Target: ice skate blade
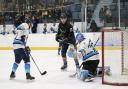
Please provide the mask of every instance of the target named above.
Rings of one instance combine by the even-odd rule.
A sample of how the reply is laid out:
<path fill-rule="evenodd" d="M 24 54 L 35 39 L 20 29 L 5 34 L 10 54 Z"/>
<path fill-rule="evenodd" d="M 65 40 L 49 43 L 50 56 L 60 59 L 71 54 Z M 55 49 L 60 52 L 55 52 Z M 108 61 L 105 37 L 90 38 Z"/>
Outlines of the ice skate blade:
<path fill-rule="evenodd" d="M 88 82 L 91 82 L 95 79 L 93 78 L 89 78 L 84 81 Z"/>
<path fill-rule="evenodd" d="M 36 80 L 34 79 L 30 80 L 32 79 L 27 79 L 25 80 L 29 83 L 30 82 L 34 82 Z"/>
<path fill-rule="evenodd" d="M 9 78 L 9 80 L 15 80 L 15 78 Z"/>
<path fill-rule="evenodd" d="M 67 68 L 63 69 L 60 70 L 62 71 L 67 71 Z"/>

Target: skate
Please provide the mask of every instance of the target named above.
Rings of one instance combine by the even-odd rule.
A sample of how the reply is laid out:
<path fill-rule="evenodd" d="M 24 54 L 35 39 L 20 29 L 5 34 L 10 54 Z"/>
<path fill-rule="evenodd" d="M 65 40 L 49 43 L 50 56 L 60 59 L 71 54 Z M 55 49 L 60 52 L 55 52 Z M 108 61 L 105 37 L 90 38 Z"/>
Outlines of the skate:
<path fill-rule="evenodd" d="M 10 76 L 10 80 L 14 79 L 16 77 L 14 72 L 12 71 Z"/>
<path fill-rule="evenodd" d="M 58 55 L 60 55 L 60 52 L 58 50 Z"/>
<path fill-rule="evenodd" d="M 30 73 L 26 73 L 26 79 L 29 80 L 34 80 L 36 78 L 32 76 L 31 77 Z"/>
<path fill-rule="evenodd" d="M 61 68 L 61 70 L 66 70 L 67 69 L 67 65 L 63 65 Z"/>
<path fill-rule="evenodd" d="M 86 78 L 86 82 L 92 82 L 94 80 L 94 76 L 92 75 L 88 75 L 87 80 Z"/>

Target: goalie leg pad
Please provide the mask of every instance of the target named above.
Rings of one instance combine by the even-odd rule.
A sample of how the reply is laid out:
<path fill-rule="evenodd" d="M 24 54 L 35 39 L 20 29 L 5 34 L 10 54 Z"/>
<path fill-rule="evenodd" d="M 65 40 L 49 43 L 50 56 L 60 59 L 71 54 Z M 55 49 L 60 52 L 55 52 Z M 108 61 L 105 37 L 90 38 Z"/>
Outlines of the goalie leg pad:
<path fill-rule="evenodd" d="M 89 71 L 87 70 L 82 70 L 80 73 L 80 78 L 79 76 L 80 80 L 85 81 L 86 78 L 87 80 L 89 73 Z"/>

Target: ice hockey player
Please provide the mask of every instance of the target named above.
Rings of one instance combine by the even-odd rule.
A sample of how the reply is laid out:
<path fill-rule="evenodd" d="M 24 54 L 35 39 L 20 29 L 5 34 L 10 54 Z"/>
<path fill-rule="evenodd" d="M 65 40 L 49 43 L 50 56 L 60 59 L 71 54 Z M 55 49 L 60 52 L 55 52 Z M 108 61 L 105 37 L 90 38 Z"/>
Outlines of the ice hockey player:
<path fill-rule="evenodd" d="M 11 33 L 16 34 L 16 28 L 23 22 L 22 19 L 22 15 L 18 14 L 15 16 L 14 23 L 14 30 L 11 31 L 13 32 Z"/>
<path fill-rule="evenodd" d="M 15 62 L 14 62 L 12 67 L 12 71 L 10 75 L 10 79 L 14 79 L 16 76 L 16 71 L 18 67 L 18 66 L 20 63 L 22 59 L 24 62 L 24 66 L 26 74 L 26 79 L 28 80 L 32 80 L 36 78 L 32 76 L 31 77 L 30 70 L 30 56 L 29 58 L 30 49 L 27 45 L 26 47 L 27 37 L 28 39 L 29 30 L 31 29 L 32 25 L 31 21 L 28 19 L 26 20 L 25 21 L 25 22 L 21 24 L 16 28 L 17 32 L 15 39 L 14 37 L 13 45 L 15 58 Z"/>
<path fill-rule="evenodd" d="M 94 79 L 94 75 L 95 77 L 97 73 L 97 70 L 96 72 L 99 62 L 99 53 L 95 48 L 94 46 L 97 44 L 93 44 L 89 39 L 88 43 L 87 41 L 83 34 L 82 33 L 78 33 L 76 36 L 76 40 L 78 44 L 77 45 L 77 52 L 78 52 L 77 54 L 79 59 L 82 59 L 82 66 L 81 64 L 82 68 L 83 69 L 77 70 L 77 78 L 83 81 L 85 81 L 87 79 L 92 80 L 90 79 Z"/>
<path fill-rule="evenodd" d="M 66 57 L 67 50 L 69 46 L 69 44 L 72 44 L 75 48 L 76 50 L 76 41 L 75 36 L 73 31 L 73 27 L 68 20 L 67 15 L 65 13 L 61 13 L 60 20 L 60 22 L 58 26 L 58 31 L 56 35 L 56 41 L 57 41 L 62 44 L 61 53 L 61 54 L 63 61 L 63 67 L 62 65 L 61 70 L 63 70 L 67 69 L 67 65 L 68 67 L 67 62 L 67 55 Z M 79 68 L 79 63 L 76 55 L 74 58 L 74 59 L 76 67 L 77 68 Z"/>

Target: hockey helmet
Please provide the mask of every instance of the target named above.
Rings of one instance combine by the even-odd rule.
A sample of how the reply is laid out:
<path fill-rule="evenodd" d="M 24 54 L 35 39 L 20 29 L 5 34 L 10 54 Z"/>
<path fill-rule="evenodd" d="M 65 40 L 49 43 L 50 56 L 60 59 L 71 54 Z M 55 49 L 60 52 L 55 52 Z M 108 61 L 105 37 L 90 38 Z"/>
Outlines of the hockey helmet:
<path fill-rule="evenodd" d="M 61 13 L 60 18 L 67 18 L 67 15 L 65 13 Z"/>
<path fill-rule="evenodd" d="M 78 33 L 76 36 L 76 41 L 79 43 L 85 39 L 86 39 L 82 33 Z"/>

